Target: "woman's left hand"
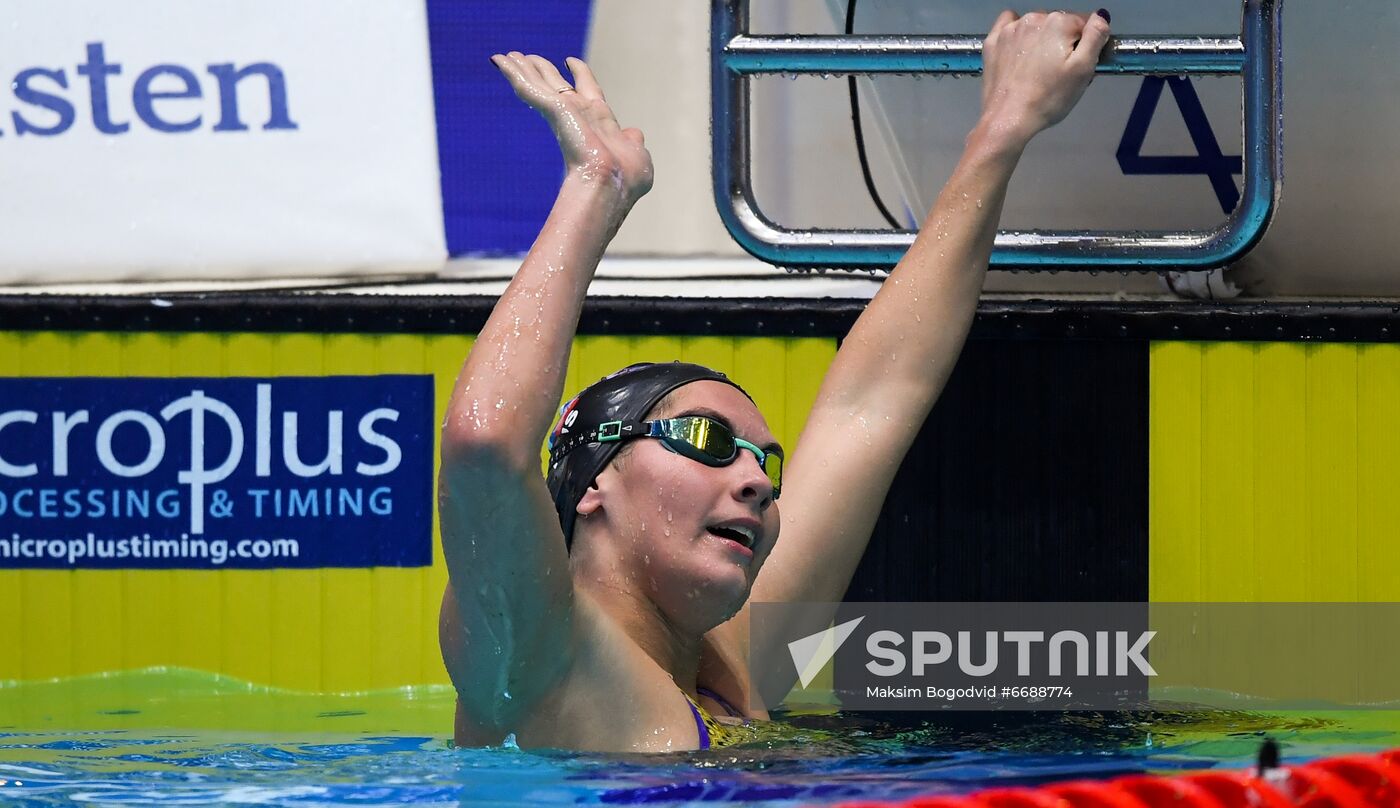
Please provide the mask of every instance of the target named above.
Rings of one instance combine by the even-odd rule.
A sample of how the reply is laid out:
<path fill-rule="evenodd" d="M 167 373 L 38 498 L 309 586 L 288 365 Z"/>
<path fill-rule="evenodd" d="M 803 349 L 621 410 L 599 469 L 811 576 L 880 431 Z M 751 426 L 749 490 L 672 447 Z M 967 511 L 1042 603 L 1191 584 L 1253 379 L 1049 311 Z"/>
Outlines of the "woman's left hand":
<path fill-rule="evenodd" d="M 1080 98 L 1094 76 L 1100 54 L 1111 33 L 1105 13 L 1081 14 L 1061 11 L 1029 13 L 1021 17 L 1008 10 L 999 16 L 983 44 L 983 121 L 997 130 L 1007 131 L 1028 142 L 1035 134 L 1063 120 Z"/>

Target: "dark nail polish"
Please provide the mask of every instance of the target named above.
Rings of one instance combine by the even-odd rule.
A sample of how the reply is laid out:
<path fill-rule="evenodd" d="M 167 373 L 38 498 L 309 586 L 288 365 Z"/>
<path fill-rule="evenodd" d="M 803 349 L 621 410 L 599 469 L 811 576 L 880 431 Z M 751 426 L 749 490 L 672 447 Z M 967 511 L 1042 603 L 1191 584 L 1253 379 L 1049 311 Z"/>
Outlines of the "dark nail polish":
<path fill-rule="evenodd" d="M 1111 17 L 1110 13 L 1107 9 L 1103 8 L 1099 8 L 1095 13 L 1104 19 L 1106 23 L 1111 23 Z"/>

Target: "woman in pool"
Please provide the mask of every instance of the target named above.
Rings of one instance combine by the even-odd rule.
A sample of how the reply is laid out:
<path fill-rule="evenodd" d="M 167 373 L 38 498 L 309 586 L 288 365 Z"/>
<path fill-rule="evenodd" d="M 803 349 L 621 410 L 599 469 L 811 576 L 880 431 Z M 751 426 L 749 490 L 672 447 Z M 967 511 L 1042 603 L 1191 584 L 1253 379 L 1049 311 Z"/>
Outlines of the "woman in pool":
<path fill-rule="evenodd" d="M 1004 13 L 997 19 L 985 41 L 982 112 L 957 165 L 913 244 L 845 339 L 821 386 L 800 443 L 787 462 L 754 402 L 723 376 L 693 365 L 661 364 L 630 368 L 597 383 L 564 408 L 550 432 L 584 295 L 604 249 L 634 203 L 652 187 L 652 164 L 639 130 L 620 128 L 586 64 L 571 58 L 572 84 L 546 59 L 514 53 L 491 57 L 521 99 L 543 115 L 557 137 L 568 169 L 552 213 L 464 362 L 443 425 L 439 499 L 444 552 L 450 575 L 439 620 L 442 654 L 458 695 L 455 736 L 458 745 L 499 744 L 511 733 L 521 746 L 607 751 L 660 751 L 702 748 L 723 742 L 710 713 L 763 718 L 750 704 L 747 602 L 839 602 L 867 543 L 894 474 L 950 374 L 974 314 L 1008 183 L 1030 138 L 1064 118 L 1084 92 L 1109 34 L 1108 14 Z M 549 483 L 539 473 L 539 441 L 550 433 Z"/>

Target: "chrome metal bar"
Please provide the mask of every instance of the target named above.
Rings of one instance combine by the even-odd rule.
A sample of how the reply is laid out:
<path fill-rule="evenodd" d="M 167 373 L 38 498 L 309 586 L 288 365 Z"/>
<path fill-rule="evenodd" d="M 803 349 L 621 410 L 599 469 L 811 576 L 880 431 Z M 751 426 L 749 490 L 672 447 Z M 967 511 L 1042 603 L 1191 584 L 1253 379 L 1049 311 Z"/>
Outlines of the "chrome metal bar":
<path fill-rule="evenodd" d="M 1245 0 L 1240 38 L 1120 39 L 1104 73 L 1243 74 L 1244 190 L 1239 204 L 1223 224 L 1213 230 L 1104 232 L 1090 231 L 999 231 L 991 259 L 992 266 L 1066 270 L 1120 269 L 1155 270 L 1216 267 L 1240 257 L 1262 237 L 1276 207 L 1282 173 L 1281 0 Z M 748 75 L 762 73 L 976 72 L 980 67 L 980 40 L 970 37 L 749 37 L 748 0 L 712 0 L 712 151 L 714 190 L 720 216 L 739 245 L 760 259 L 788 267 L 889 269 L 914 241 L 914 231 L 788 229 L 772 221 L 757 207 L 752 194 Z"/>
<path fill-rule="evenodd" d="M 820 35 L 756 36 L 740 34 L 729 41 L 723 50 L 722 61 L 731 72 L 741 75 L 782 73 L 791 74 L 872 74 L 891 73 L 980 74 L 982 39 L 968 36 L 834 36 Z M 1239 75 L 1245 62 L 1245 50 L 1240 38 L 1180 37 L 1114 38 L 1099 64 L 1096 72 L 1110 74 L 1166 73 L 1200 75 Z"/>

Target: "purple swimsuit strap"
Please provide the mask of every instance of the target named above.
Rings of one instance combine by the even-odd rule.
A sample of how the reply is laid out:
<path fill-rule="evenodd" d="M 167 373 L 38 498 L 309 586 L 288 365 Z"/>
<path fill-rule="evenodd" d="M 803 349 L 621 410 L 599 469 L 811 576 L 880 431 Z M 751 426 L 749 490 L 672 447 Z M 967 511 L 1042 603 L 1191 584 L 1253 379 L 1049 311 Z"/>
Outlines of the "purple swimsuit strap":
<path fill-rule="evenodd" d="M 699 750 L 707 750 L 711 748 L 711 740 L 709 730 L 702 717 L 698 705 L 686 694 L 686 699 L 687 703 L 690 708 L 697 727 L 697 733 L 699 742 L 698 746 Z"/>
<path fill-rule="evenodd" d="M 703 687 L 697 687 L 697 694 L 707 697 L 724 708 L 728 715 L 734 717 L 744 717 L 743 713 L 737 709 L 725 699 L 721 696 L 713 691 Z"/>

